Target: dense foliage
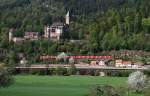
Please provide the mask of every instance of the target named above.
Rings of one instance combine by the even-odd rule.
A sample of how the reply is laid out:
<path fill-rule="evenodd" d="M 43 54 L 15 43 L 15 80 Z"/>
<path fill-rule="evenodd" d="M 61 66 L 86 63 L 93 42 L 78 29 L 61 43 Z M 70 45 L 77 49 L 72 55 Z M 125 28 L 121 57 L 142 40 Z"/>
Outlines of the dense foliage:
<path fill-rule="evenodd" d="M 148 86 L 145 91 L 144 94 L 144 96 L 149 96 L 150 92 L 149 89 L 150 91 L 150 86 Z"/>
<path fill-rule="evenodd" d="M 123 89 L 121 88 L 119 89 L 118 87 L 118 89 L 113 87 L 114 86 L 106 85 L 96 85 L 91 91 L 91 95 L 88 96 L 126 96 L 125 92 L 126 94 L 125 90 L 126 92 L 125 88 Z M 122 89 L 123 90 L 119 90 L 121 89 Z"/>
<path fill-rule="evenodd" d="M 13 83 L 13 78 L 8 71 L 8 69 L 3 65 L 5 64 L 0 64 L 0 89 L 2 87 L 6 87 Z"/>
<path fill-rule="evenodd" d="M 36 55 L 47 54 L 54 54 L 62 51 L 66 52 L 70 52 L 84 54 L 90 54 L 101 51 L 108 50 L 118 50 L 122 49 L 137 50 L 141 50 L 150 51 L 150 12 L 149 14 L 150 8 L 150 0 L 0 0 L 0 47 L 9 49 L 10 50 L 14 50 L 16 54 L 16 52 L 22 52 L 29 55 L 29 57 L 39 57 Z M 28 41 L 23 44 L 18 45 L 16 44 L 11 44 L 11 46 L 8 46 L 8 30 L 12 27 L 16 29 L 15 36 L 23 36 L 24 32 L 28 31 L 32 31 L 39 32 L 43 34 L 45 24 L 46 25 L 51 25 L 53 22 L 58 21 L 64 22 L 64 17 L 68 10 L 70 11 L 71 15 L 71 22 L 69 26 L 69 35 L 70 39 L 80 39 L 85 41 L 78 43 L 68 43 L 68 41 L 64 42 L 56 42 L 44 41 L 40 40 L 36 42 L 28 42 Z"/>

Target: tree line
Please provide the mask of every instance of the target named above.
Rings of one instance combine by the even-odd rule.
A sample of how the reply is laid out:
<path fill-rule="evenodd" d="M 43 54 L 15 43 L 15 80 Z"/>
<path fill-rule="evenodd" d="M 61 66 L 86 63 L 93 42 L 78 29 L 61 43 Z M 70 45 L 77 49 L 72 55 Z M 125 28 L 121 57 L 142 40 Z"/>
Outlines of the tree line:
<path fill-rule="evenodd" d="M 50 53 L 48 54 L 56 53 L 62 51 L 67 51 L 80 54 L 91 54 L 103 51 L 127 49 L 130 50 L 139 50 L 150 51 L 150 13 L 149 15 L 150 7 L 150 0 L 33 0 L 1 0 L 0 3 L 0 47 L 10 50 L 14 50 L 15 53 L 20 52 L 29 53 L 29 56 L 39 52 L 34 52 L 34 48 L 38 48 L 41 54 Z M 54 22 L 59 21 L 64 22 L 64 17 L 69 9 L 71 16 L 71 21 L 69 27 L 69 39 L 75 39 L 84 40 L 84 42 L 74 44 L 70 43 L 67 43 L 67 40 L 60 41 L 56 43 L 50 43 L 44 44 L 48 41 L 36 41 L 40 43 L 32 42 L 27 42 L 23 45 L 11 44 L 9 46 L 8 39 L 8 32 L 10 28 L 16 28 L 15 36 L 23 36 L 24 32 L 31 31 L 40 32 L 40 34 L 43 34 L 45 24 L 46 25 L 50 25 Z"/>

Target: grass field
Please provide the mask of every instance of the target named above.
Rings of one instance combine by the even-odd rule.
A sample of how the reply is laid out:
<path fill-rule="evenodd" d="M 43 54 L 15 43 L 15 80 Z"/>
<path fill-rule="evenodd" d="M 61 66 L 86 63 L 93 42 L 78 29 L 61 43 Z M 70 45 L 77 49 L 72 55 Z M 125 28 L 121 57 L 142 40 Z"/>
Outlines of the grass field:
<path fill-rule="evenodd" d="M 61 77 L 55 76 L 16 76 L 15 78 L 16 80 L 14 84 L 8 88 L 6 88 L 0 89 L 0 96 L 84 96 L 89 93 L 89 90 L 93 85 L 98 84 L 110 84 L 116 86 L 122 85 L 125 86 L 127 78 L 109 77 L 100 77 L 82 76 L 70 76 L 66 77 L 60 76 Z M 141 96 L 143 95 L 138 95 L 134 94 L 136 95 L 131 95 L 134 96 Z"/>

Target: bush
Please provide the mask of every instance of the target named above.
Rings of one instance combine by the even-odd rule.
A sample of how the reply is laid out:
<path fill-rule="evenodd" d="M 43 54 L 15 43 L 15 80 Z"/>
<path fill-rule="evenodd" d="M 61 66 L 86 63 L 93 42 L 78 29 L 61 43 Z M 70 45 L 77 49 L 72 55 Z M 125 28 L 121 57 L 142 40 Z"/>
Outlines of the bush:
<path fill-rule="evenodd" d="M 105 85 L 98 85 L 94 86 L 91 90 L 90 96 L 125 96 L 125 90 L 123 89 L 122 91 L 122 88 L 114 88 L 113 86 Z"/>
<path fill-rule="evenodd" d="M 150 96 L 150 85 L 145 89 L 144 94 L 144 96 Z"/>
<path fill-rule="evenodd" d="M 93 70 L 87 70 L 86 74 L 88 75 L 95 76 L 95 71 Z"/>
<path fill-rule="evenodd" d="M 144 70 L 144 74 L 147 74 L 145 75 L 150 76 L 150 69 L 146 70 Z"/>
<path fill-rule="evenodd" d="M 72 63 L 68 70 L 68 73 L 71 75 L 75 75 L 77 71 L 76 66 L 73 64 Z"/>
<path fill-rule="evenodd" d="M 48 75 L 48 69 L 30 69 L 29 72 L 29 74 L 36 75 Z"/>
<path fill-rule="evenodd" d="M 48 75 L 48 69 L 40 69 L 39 71 L 39 75 Z"/>
<path fill-rule="evenodd" d="M 68 70 L 66 69 L 68 68 L 58 67 L 57 68 L 53 68 L 41 69 L 31 69 L 29 70 L 29 74 L 36 75 L 61 75 L 68 76 L 69 74 Z"/>
<path fill-rule="evenodd" d="M 48 75 L 56 75 L 56 68 L 49 68 L 48 71 Z"/>
<path fill-rule="evenodd" d="M 127 77 L 133 72 L 129 71 L 120 71 L 122 72 L 118 72 L 118 77 Z"/>
<path fill-rule="evenodd" d="M 0 87 L 6 87 L 13 83 L 14 79 L 13 78 L 10 74 L 8 70 L 4 65 L 5 64 L 0 64 Z"/>
<path fill-rule="evenodd" d="M 77 74 L 80 75 L 86 75 L 87 71 L 83 69 L 81 70 L 79 70 Z"/>
<path fill-rule="evenodd" d="M 39 73 L 40 73 L 38 69 L 30 69 L 29 74 L 34 75 L 39 75 Z"/>
<path fill-rule="evenodd" d="M 99 76 L 100 75 L 100 71 L 98 70 L 96 70 L 94 74 L 96 75 L 94 76 Z"/>
<path fill-rule="evenodd" d="M 111 76 L 124 77 L 128 77 L 132 72 L 133 71 L 114 71 L 112 72 L 108 72 L 108 74 L 106 75 Z"/>
<path fill-rule="evenodd" d="M 56 72 L 56 74 L 62 76 L 60 75 L 64 76 L 62 75 L 67 76 L 70 74 L 68 74 L 68 70 L 65 68 L 61 67 L 57 67 Z"/>

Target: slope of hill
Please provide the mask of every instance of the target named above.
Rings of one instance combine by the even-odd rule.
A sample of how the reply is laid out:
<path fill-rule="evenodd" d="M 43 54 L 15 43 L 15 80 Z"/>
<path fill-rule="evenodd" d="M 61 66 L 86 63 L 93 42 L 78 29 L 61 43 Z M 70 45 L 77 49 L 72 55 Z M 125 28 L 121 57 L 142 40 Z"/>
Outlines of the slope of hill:
<path fill-rule="evenodd" d="M 0 45 L 3 46 L 3 43 L 7 33 L 9 28 L 16 28 L 16 34 L 14 35 L 21 36 L 24 31 L 32 31 L 43 32 L 44 25 L 48 24 L 52 24 L 52 22 L 57 21 L 64 21 L 64 16 L 68 10 L 70 11 L 72 16 L 71 19 L 71 23 L 69 27 L 70 33 L 70 38 L 79 39 L 84 39 L 89 41 L 84 45 L 83 49 L 88 50 L 95 52 L 103 50 L 109 50 L 130 49 L 150 51 L 150 37 L 150 1 L 148 0 L 0 0 L 0 31 L 1 37 L 0 41 L 1 41 Z"/>

